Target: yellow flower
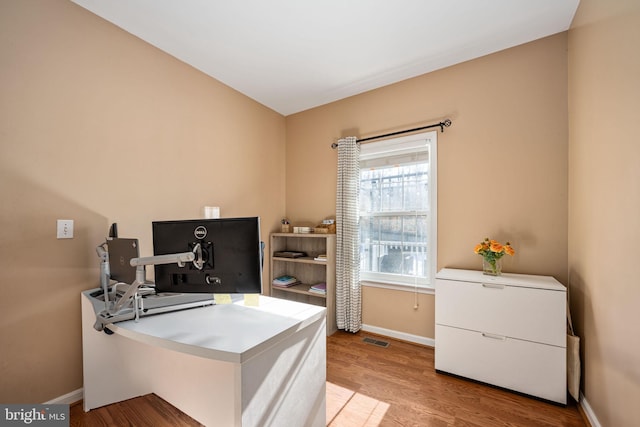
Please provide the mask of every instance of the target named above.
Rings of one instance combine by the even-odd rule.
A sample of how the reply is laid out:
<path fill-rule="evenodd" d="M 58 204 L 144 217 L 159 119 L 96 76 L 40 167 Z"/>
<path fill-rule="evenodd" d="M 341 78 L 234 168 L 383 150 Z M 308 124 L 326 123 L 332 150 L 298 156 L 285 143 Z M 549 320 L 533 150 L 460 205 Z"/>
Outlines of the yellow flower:
<path fill-rule="evenodd" d="M 496 241 L 492 241 L 490 246 L 490 250 L 495 253 L 501 253 L 503 250 L 503 245 L 502 245 Z"/>
<path fill-rule="evenodd" d="M 501 258 L 505 254 L 512 256 L 515 254 L 515 250 L 511 246 L 510 242 L 506 242 L 504 246 L 498 241 L 493 239 L 485 238 L 481 243 L 477 244 L 474 248 L 474 253 L 481 255 L 488 260 L 493 260 Z"/>

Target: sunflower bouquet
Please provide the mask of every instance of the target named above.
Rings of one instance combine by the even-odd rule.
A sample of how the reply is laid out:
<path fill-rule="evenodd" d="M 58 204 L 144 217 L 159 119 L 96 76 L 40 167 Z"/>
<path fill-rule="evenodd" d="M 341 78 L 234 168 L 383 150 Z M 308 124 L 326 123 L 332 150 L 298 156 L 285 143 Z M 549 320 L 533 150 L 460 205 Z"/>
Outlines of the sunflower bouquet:
<path fill-rule="evenodd" d="M 501 275 L 501 258 L 506 254 L 513 256 L 515 251 L 507 241 L 504 245 L 493 239 L 485 238 L 482 242 L 476 245 L 474 249 L 474 253 L 481 255 L 483 258 L 483 269 L 484 273 L 492 275 Z"/>

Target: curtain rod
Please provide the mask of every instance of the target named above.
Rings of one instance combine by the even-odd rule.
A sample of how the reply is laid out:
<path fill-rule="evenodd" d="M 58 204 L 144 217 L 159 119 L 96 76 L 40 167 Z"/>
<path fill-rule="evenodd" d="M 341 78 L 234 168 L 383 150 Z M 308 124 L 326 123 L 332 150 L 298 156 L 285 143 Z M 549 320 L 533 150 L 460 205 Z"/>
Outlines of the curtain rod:
<path fill-rule="evenodd" d="M 417 131 L 436 127 L 440 127 L 442 133 L 444 131 L 444 127 L 449 127 L 452 123 L 450 119 L 446 119 L 438 123 L 416 128 L 394 132 L 386 134 L 364 138 L 362 139 L 357 139 L 357 142 L 361 142 L 393 136 Z M 332 150 L 338 147 L 338 143 L 333 143 L 331 146 Z"/>

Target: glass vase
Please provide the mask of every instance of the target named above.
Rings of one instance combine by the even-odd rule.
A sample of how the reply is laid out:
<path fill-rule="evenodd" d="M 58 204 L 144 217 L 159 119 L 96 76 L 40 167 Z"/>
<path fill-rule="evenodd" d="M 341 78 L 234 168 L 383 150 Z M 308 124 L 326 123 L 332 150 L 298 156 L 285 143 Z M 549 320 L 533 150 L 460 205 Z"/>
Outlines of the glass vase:
<path fill-rule="evenodd" d="M 498 276 L 502 274 L 502 258 L 490 259 L 483 258 L 483 274 L 488 275 L 494 276 Z"/>

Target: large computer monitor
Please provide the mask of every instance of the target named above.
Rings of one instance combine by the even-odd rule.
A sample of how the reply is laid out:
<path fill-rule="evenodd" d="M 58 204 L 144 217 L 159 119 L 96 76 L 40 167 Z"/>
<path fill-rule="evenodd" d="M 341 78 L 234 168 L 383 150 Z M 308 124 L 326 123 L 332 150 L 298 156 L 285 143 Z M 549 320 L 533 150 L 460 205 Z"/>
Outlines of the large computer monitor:
<path fill-rule="evenodd" d="M 194 251 L 201 257 L 201 263 L 186 263 L 182 266 L 175 264 L 154 265 L 156 293 L 262 293 L 262 275 L 260 225 L 258 216 L 246 218 L 232 218 L 162 221 L 152 222 L 154 255 L 161 255 Z"/>

